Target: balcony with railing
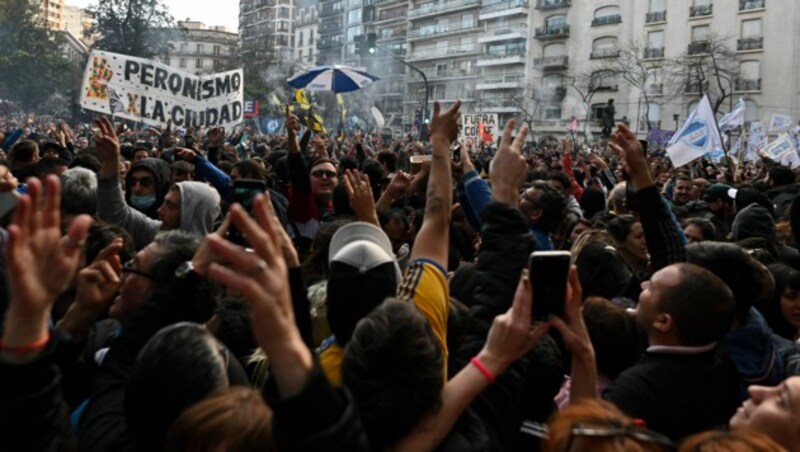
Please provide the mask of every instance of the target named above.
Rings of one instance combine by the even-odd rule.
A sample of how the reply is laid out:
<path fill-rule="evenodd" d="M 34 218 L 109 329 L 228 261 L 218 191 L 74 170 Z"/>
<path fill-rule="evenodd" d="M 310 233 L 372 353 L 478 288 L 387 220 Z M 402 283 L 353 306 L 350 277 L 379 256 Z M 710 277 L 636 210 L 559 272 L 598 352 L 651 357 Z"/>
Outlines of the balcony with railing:
<path fill-rule="evenodd" d="M 556 87 L 551 87 L 535 88 L 533 91 L 533 98 L 541 102 L 561 102 L 566 96 L 567 88 L 563 86 L 558 86 Z"/>
<path fill-rule="evenodd" d="M 339 32 L 342 30 L 342 25 L 341 21 L 332 21 L 328 22 L 325 22 L 320 25 L 318 31 L 319 34 L 331 34 Z"/>
<path fill-rule="evenodd" d="M 705 91 L 707 86 L 707 82 L 693 81 L 689 81 L 691 82 L 687 82 L 684 88 L 684 93 L 689 94 L 699 94 L 703 91 Z"/>
<path fill-rule="evenodd" d="M 478 43 L 484 43 L 522 39 L 527 39 L 527 24 L 518 24 L 511 28 L 497 30 L 490 34 L 485 34 L 478 39 Z"/>
<path fill-rule="evenodd" d="M 420 39 L 435 35 L 436 39 L 446 34 L 463 32 L 468 30 L 472 31 L 477 29 L 478 25 L 478 21 L 473 21 L 471 22 L 460 22 L 453 24 L 442 24 L 430 25 L 414 28 L 408 31 L 407 36 L 409 40 Z"/>
<path fill-rule="evenodd" d="M 428 80 L 431 81 L 441 81 L 451 79 L 459 79 L 474 78 L 478 76 L 474 71 L 463 69 L 439 69 L 432 67 L 427 68 L 423 67 L 419 69 L 425 73 Z M 423 78 L 415 71 L 410 71 L 407 77 L 411 83 L 422 82 Z"/>
<path fill-rule="evenodd" d="M 386 41 L 400 39 L 405 39 L 407 35 L 406 29 L 382 29 L 378 35 L 377 38 L 378 41 Z"/>
<path fill-rule="evenodd" d="M 442 58 L 465 56 L 479 53 L 479 47 L 475 45 L 468 45 L 466 46 L 462 46 L 451 48 L 443 48 L 420 50 L 416 50 L 407 56 L 407 60 L 422 60 Z"/>
<path fill-rule="evenodd" d="M 599 49 L 595 50 L 590 53 L 590 59 L 595 59 L 612 58 L 619 57 L 620 53 L 620 49 L 609 48 L 611 49 Z"/>
<path fill-rule="evenodd" d="M 611 77 L 606 77 L 599 81 L 595 89 L 596 92 L 617 92 L 619 89 L 619 81 L 615 75 Z"/>
<path fill-rule="evenodd" d="M 705 4 L 707 5 L 692 6 L 690 7 L 689 16 L 693 18 L 698 17 L 709 16 L 713 14 L 713 4 Z"/>
<path fill-rule="evenodd" d="M 571 0 L 537 0 L 535 8 L 540 11 L 548 11 L 562 8 L 566 8 L 571 6 Z"/>
<path fill-rule="evenodd" d="M 524 72 L 515 74 L 485 77 L 480 79 L 476 85 L 476 90 L 510 89 L 517 89 L 522 87 L 522 83 L 524 79 Z"/>
<path fill-rule="evenodd" d="M 416 19 L 420 18 L 445 12 L 449 14 L 456 11 L 480 6 L 482 0 L 464 0 L 462 1 L 454 0 L 435 3 L 428 3 L 419 5 L 415 8 L 408 11 L 408 19 Z"/>
<path fill-rule="evenodd" d="M 327 49 L 340 48 L 342 45 L 342 35 L 334 35 L 333 39 L 329 38 L 322 38 L 317 41 L 317 48 L 321 50 Z"/>
<path fill-rule="evenodd" d="M 646 24 L 665 22 L 666 20 L 666 11 L 660 11 L 656 12 L 650 12 L 646 14 Z"/>
<path fill-rule="evenodd" d="M 664 52 L 665 50 L 663 46 L 658 48 L 644 48 L 644 59 L 653 59 L 664 58 Z"/>
<path fill-rule="evenodd" d="M 535 38 L 541 40 L 560 39 L 569 37 L 570 31 L 570 25 L 564 25 L 548 27 L 539 27 L 535 29 Z"/>
<path fill-rule="evenodd" d="M 393 8 L 395 9 L 383 10 L 378 13 L 378 16 L 373 23 L 378 25 L 387 23 L 393 21 L 405 21 L 407 14 L 407 9 Z"/>
<path fill-rule="evenodd" d="M 515 49 L 510 51 L 498 52 L 486 52 L 478 58 L 477 63 L 478 68 L 479 67 L 512 64 L 525 64 L 526 49 Z"/>
<path fill-rule="evenodd" d="M 739 0 L 739 11 L 747 11 L 752 10 L 761 9 L 765 8 L 765 0 Z"/>
<path fill-rule="evenodd" d="M 601 26 L 605 25 L 618 24 L 622 22 L 622 16 L 619 14 L 615 14 L 613 15 L 609 15 L 593 18 L 591 25 L 594 26 Z"/>
<path fill-rule="evenodd" d="M 710 46 L 708 41 L 694 41 L 689 44 L 687 51 L 688 55 L 696 55 L 705 54 L 709 52 Z"/>
<path fill-rule="evenodd" d="M 763 49 L 763 37 L 751 37 L 747 38 L 742 38 L 737 40 L 737 50 L 739 51 L 754 50 Z"/>
<path fill-rule="evenodd" d="M 524 15 L 528 14 L 529 4 L 528 0 L 508 0 L 500 2 L 484 5 L 481 10 L 479 17 L 480 20 L 484 20 L 520 14 Z"/>
<path fill-rule="evenodd" d="M 568 55 L 558 55 L 556 56 L 552 56 L 540 58 L 536 58 L 533 60 L 534 68 L 540 70 L 549 70 L 568 69 Z"/>
<path fill-rule="evenodd" d="M 734 90 L 737 92 L 754 92 L 761 91 L 761 79 L 751 79 L 737 78 L 734 85 Z"/>
<path fill-rule="evenodd" d="M 320 18 L 331 17 L 337 15 L 339 15 L 343 13 L 341 7 L 337 8 L 328 5 L 324 5 L 322 9 L 320 10 L 319 15 Z"/>
<path fill-rule="evenodd" d="M 373 4 L 376 5 L 382 5 L 396 3 L 404 2 L 407 0 L 373 0 Z"/>

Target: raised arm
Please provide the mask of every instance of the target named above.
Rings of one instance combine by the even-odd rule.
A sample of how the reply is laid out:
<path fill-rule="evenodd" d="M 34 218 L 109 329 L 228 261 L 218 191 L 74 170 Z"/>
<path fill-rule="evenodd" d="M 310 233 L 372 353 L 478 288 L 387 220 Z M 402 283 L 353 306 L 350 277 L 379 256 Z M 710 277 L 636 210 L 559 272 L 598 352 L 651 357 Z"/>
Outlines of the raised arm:
<path fill-rule="evenodd" d="M 647 248 L 650 254 L 654 272 L 671 264 L 686 261 L 686 239 L 672 212 L 659 192 L 650 173 L 646 157 L 641 145 L 635 135 L 624 126 L 620 125 L 617 131 L 612 136 L 612 141 L 608 144 L 614 151 L 627 165 L 630 181 L 635 187 L 634 207 L 639 214 L 644 231 Z"/>
<path fill-rule="evenodd" d="M 444 113 L 440 113 L 440 106 L 438 102 L 434 102 L 434 111 L 431 127 L 431 139 L 433 147 L 433 155 L 427 189 L 425 212 L 422 226 L 418 234 L 411 253 L 411 260 L 425 259 L 435 262 L 442 268 L 447 268 L 448 258 L 450 215 L 452 202 L 451 177 L 451 172 L 449 156 L 451 143 L 456 139 L 458 132 L 458 120 L 461 103 L 458 101 Z"/>

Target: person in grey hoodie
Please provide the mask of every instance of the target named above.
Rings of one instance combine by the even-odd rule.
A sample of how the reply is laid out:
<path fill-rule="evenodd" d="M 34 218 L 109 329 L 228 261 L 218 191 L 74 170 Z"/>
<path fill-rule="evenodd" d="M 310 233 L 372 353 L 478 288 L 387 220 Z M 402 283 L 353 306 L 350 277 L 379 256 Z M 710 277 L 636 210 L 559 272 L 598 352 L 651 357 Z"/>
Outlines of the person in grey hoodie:
<path fill-rule="evenodd" d="M 169 190 L 157 212 L 160 220 L 155 220 L 129 206 L 126 202 L 119 182 L 118 167 L 120 156 L 119 143 L 111 123 L 107 118 L 103 117 L 96 122 L 99 130 L 96 136 L 96 148 L 102 163 L 98 176 L 98 215 L 100 219 L 125 229 L 132 235 L 136 250 L 142 249 L 153 240 L 158 231 L 165 230 L 179 229 L 202 236 L 214 231 L 214 224 L 221 212 L 220 203 L 220 196 L 216 190 L 204 183 L 189 181 L 177 183 Z"/>

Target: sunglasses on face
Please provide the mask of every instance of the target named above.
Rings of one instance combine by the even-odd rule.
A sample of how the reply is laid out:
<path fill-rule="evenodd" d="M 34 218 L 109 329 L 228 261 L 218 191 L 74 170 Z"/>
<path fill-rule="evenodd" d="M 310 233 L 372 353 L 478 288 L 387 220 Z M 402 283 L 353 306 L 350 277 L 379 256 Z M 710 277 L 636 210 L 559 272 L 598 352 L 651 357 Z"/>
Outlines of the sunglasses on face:
<path fill-rule="evenodd" d="M 131 187 L 133 187 L 137 185 L 137 184 L 142 186 L 144 188 L 148 188 L 154 185 L 154 181 L 152 178 L 148 177 L 138 178 L 132 177 L 131 180 Z"/>
<path fill-rule="evenodd" d="M 333 171 L 327 170 L 317 170 L 313 172 L 312 171 L 312 176 L 316 178 L 321 178 L 326 177 L 330 179 L 336 177 L 337 173 Z"/>

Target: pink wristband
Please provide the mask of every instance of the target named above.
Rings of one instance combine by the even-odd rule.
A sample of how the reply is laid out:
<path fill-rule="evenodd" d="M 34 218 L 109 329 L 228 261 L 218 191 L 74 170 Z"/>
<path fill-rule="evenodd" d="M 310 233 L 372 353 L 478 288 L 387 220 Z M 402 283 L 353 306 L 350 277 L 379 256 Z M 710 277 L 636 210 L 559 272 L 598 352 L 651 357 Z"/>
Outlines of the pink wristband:
<path fill-rule="evenodd" d="M 470 361 L 484 376 L 491 385 L 495 381 L 495 377 L 491 373 L 480 361 L 477 356 L 471 359 Z"/>

